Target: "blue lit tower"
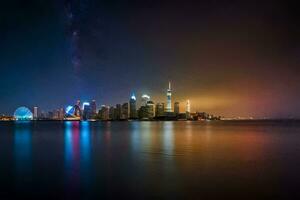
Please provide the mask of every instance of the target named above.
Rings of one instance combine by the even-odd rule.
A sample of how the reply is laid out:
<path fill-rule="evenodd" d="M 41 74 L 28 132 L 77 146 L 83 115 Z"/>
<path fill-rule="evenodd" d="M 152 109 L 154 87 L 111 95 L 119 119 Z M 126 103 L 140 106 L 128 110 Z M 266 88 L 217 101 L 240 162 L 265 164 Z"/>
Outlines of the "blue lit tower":
<path fill-rule="evenodd" d="M 92 118 L 92 108 L 89 102 L 85 102 L 81 105 L 83 105 L 82 108 L 82 116 L 84 120 L 87 120 Z"/>
<path fill-rule="evenodd" d="M 136 119 L 137 117 L 136 101 L 136 97 L 134 93 L 131 95 L 131 97 L 129 103 L 130 109 L 130 113 L 129 111 L 130 115 L 131 120 L 132 119 Z"/>
<path fill-rule="evenodd" d="M 167 99 L 166 112 L 172 112 L 172 108 L 171 95 L 172 95 L 171 90 L 171 82 L 169 82 L 169 87 L 167 91 Z"/>

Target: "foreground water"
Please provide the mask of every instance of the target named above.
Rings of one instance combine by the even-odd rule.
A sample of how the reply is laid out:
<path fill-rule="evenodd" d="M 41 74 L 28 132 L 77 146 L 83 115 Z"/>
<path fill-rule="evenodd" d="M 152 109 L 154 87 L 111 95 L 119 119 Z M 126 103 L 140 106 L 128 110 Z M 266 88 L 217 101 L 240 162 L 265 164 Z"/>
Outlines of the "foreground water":
<path fill-rule="evenodd" d="M 150 198 L 182 199 L 221 198 L 229 197 L 242 199 L 265 198 L 288 198 L 295 197 L 298 193 L 300 182 L 300 122 L 294 121 L 283 122 L 277 121 L 262 121 L 226 122 L 217 122 L 67 122 L 0 122 L 0 199 L 6 199 L 18 197 L 68 199 L 101 197 L 106 198 L 128 197 L 141 199 Z"/>

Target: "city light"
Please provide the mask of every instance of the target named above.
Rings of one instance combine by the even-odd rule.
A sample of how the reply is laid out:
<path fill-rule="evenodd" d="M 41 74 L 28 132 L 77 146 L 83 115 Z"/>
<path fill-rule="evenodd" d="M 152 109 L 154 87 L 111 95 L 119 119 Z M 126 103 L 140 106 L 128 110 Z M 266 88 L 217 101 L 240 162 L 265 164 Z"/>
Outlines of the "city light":
<path fill-rule="evenodd" d="M 127 102 L 119 103 L 114 106 L 101 105 L 97 110 L 96 100 L 86 101 L 81 104 L 80 98 L 73 105 L 69 105 L 64 108 L 55 109 L 49 112 L 39 111 L 37 106 L 33 107 L 35 118 L 32 113 L 28 108 L 22 107 L 18 108 L 15 113 L 13 118 L 2 117 L 1 120 L 51 120 L 93 121 L 101 120 L 102 121 L 115 121 L 122 120 L 120 121 L 131 120 L 155 120 L 160 121 L 169 120 L 173 121 L 182 120 L 219 120 L 220 118 L 204 112 L 197 112 L 191 113 L 191 108 L 190 101 L 187 100 L 185 109 L 180 112 L 180 102 L 176 101 L 172 104 L 172 97 L 171 82 L 169 82 L 166 91 L 166 102 L 154 102 L 149 95 L 144 93 L 141 97 L 140 102 L 137 102 L 137 98 L 133 92 Z"/>
<path fill-rule="evenodd" d="M 66 114 L 73 114 L 71 112 L 73 108 L 73 106 L 69 106 L 71 105 L 67 106 L 66 110 Z"/>
<path fill-rule="evenodd" d="M 33 115 L 31 111 L 28 108 L 24 107 L 20 107 L 14 112 L 14 116 L 16 120 L 31 120 L 33 119 Z"/>
<path fill-rule="evenodd" d="M 146 94 L 144 94 L 143 93 L 142 98 L 149 99 L 150 99 L 150 96 Z"/>
<path fill-rule="evenodd" d="M 82 106 L 82 110 L 84 110 L 85 106 L 89 106 L 91 104 L 88 102 L 84 102 Z"/>
<path fill-rule="evenodd" d="M 131 97 L 132 100 L 136 100 L 135 94 L 133 93 Z"/>

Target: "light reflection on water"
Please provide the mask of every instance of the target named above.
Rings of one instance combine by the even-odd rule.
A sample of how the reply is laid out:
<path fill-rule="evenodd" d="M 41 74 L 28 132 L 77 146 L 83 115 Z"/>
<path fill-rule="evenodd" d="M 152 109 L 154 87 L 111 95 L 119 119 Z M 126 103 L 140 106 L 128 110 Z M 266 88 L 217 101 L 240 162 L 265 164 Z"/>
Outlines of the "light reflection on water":
<path fill-rule="evenodd" d="M 86 122 L 81 122 L 81 138 L 80 136 L 81 143 L 80 141 L 81 149 L 81 157 L 80 155 L 81 160 L 80 164 L 81 168 L 81 172 L 82 176 L 81 177 L 82 181 L 82 185 L 83 189 L 84 187 L 88 188 L 90 184 L 91 178 L 91 164 L 92 166 L 91 157 L 91 139 L 90 126 L 90 122 L 88 122 L 84 121 Z"/>
<path fill-rule="evenodd" d="M 169 122 L 165 122 L 163 125 L 163 149 L 165 154 L 171 156 L 172 158 L 173 152 L 174 148 L 173 150 L 174 141 L 173 139 L 174 135 L 173 128 L 173 123 L 175 123 L 171 121 Z"/>
<path fill-rule="evenodd" d="M 42 182 L 46 182 L 51 185 L 60 185 L 63 181 L 63 191 L 68 195 L 65 197 L 74 197 L 81 190 L 91 194 L 98 194 L 110 197 L 127 194 L 136 195 L 140 198 L 147 196 L 154 197 L 170 198 L 200 195 L 197 191 L 202 191 L 202 195 L 207 196 L 218 186 L 220 194 L 249 192 L 253 194 L 264 194 L 265 197 L 269 197 L 273 191 L 279 191 L 280 185 L 297 182 L 292 177 L 300 177 L 297 167 L 300 159 L 300 124 L 279 124 L 275 122 L 268 124 L 260 122 L 256 124 L 224 122 L 215 123 L 195 122 L 68 122 L 59 123 L 55 122 L 39 123 L 25 122 L 17 122 L 11 125 L 13 134 L 8 133 L 0 135 L 0 146 L 13 146 L 13 157 L 9 161 L 9 156 L 2 156 L 0 161 L 10 167 L 11 161 L 14 170 L 8 171 L 5 180 L 10 180 L 11 184 L 5 186 L 16 185 L 20 188 L 27 185 L 37 187 Z M 51 174 L 51 181 L 47 182 L 47 173 Z M 11 150 L 2 148 L 2 154 Z M 12 145 L 8 145 L 11 137 Z M 2 177 L 6 173 L 1 171 Z M 55 170 L 56 173 L 49 173 Z M 12 179 L 8 177 L 16 177 Z"/>
<path fill-rule="evenodd" d="M 91 162 L 90 158 L 91 154 L 91 145 L 90 122 L 79 122 L 65 122 L 65 169 L 68 188 L 69 192 L 75 191 L 81 187 L 86 187 L 89 185 L 91 168 Z"/>
<path fill-rule="evenodd" d="M 31 131 L 31 123 L 26 121 L 22 122 L 16 121 L 15 124 L 14 143 L 14 147 L 15 169 L 15 173 L 16 173 L 14 177 L 16 177 L 16 187 L 21 188 L 24 186 L 28 187 L 27 186 L 31 184 L 32 178 L 32 145 L 31 136 L 32 138 Z"/>
<path fill-rule="evenodd" d="M 88 122 L 82 122 L 81 125 L 81 139 L 81 157 L 83 162 L 87 162 L 88 163 L 90 162 L 91 144 L 90 137 L 91 139 L 90 130 L 90 123 Z"/>
<path fill-rule="evenodd" d="M 31 159 L 31 133 L 30 126 L 31 126 L 30 122 L 16 122 L 15 136 L 14 141 L 15 139 L 15 147 L 16 161 L 21 164 L 24 162 L 26 162 L 25 163 Z"/>
<path fill-rule="evenodd" d="M 69 171 L 71 169 L 72 165 L 73 156 L 73 152 L 72 133 L 72 122 L 68 122 L 70 121 L 66 122 L 65 123 L 65 139 L 64 137 L 65 145 L 65 162 L 66 170 Z"/>

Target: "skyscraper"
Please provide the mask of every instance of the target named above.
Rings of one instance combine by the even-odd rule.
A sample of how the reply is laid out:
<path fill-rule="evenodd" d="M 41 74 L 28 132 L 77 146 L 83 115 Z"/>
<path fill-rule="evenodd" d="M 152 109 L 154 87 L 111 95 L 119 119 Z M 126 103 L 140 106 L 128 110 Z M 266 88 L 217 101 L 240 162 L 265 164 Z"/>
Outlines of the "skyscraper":
<path fill-rule="evenodd" d="M 164 103 L 157 103 L 155 107 L 155 117 L 163 117 L 164 115 L 165 108 L 164 107 Z"/>
<path fill-rule="evenodd" d="M 142 97 L 142 103 L 141 101 L 142 105 L 142 106 L 146 106 L 148 101 L 150 101 L 150 96 L 146 94 L 143 94 Z"/>
<path fill-rule="evenodd" d="M 57 120 L 61 119 L 59 118 L 60 116 L 60 109 L 55 109 L 57 110 L 53 110 L 53 119 Z"/>
<path fill-rule="evenodd" d="M 189 119 L 190 117 L 190 102 L 191 101 L 187 100 L 186 107 L 186 118 Z"/>
<path fill-rule="evenodd" d="M 121 115 L 122 111 L 121 104 L 116 104 L 116 108 L 114 110 L 114 116 L 116 120 L 120 120 L 121 119 Z"/>
<path fill-rule="evenodd" d="M 129 110 L 128 107 L 128 103 L 124 103 L 122 106 L 121 120 L 122 119 L 128 119 L 128 114 Z"/>
<path fill-rule="evenodd" d="M 90 103 L 91 107 L 92 115 L 95 116 L 96 116 L 97 112 L 97 109 L 96 100 L 92 100 L 91 105 Z"/>
<path fill-rule="evenodd" d="M 99 116 L 101 120 L 108 120 L 109 118 L 109 107 L 108 107 L 104 105 L 102 105 L 100 110 L 99 111 Z"/>
<path fill-rule="evenodd" d="M 64 118 L 65 111 L 64 108 L 60 108 L 59 111 L 59 119 L 61 120 L 65 119 Z"/>
<path fill-rule="evenodd" d="M 143 120 L 148 119 L 147 114 L 146 106 L 141 106 L 138 110 L 138 118 Z"/>
<path fill-rule="evenodd" d="M 137 117 L 136 101 L 136 96 L 135 98 L 134 92 L 131 97 L 129 102 L 130 104 L 130 118 L 132 119 L 136 119 Z"/>
<path fill-rule="evenodd" d="M 169 82 L 169 87 L 167 91 L 167 99 L 166 112 L 172 112 L 172 105 L 171 98 L 172 94 L 171 89 L 171 82 Z"/>
<path fill-rule="evenodd" d="M 175 115 L 178 115 L 180 112 L 179 104 L 180 106 L 179 102 L 175 102 L 174 105 L 174 111 Z"/>
<path fill-rule="evenodd" d="M 84 107 L 83 105 L 83 119 L 85 120 L 93 118 L 92 117 L 92 109 L 90 104 L 88 103 L 83 103 Z"/>
<path fill-rule="evenodd" d="M 146 116 L 148 119 L 152 119 L 154 116 L 154 102 L 152 101 L 148 101 L 146 105 L 146 114 L 147 112 Z"/>
<path fill-rule="evenodd" d="M 34 107 L 33 112 L 33 118 L 34 120 L 38 119 L 38 107 Z"/>
<path fill-rule="evenodd" d="M 115 115 L 114 110 L 115 110 L 113 106 L 109 107 L 109 118 L 110 120 L 114 120 L 115 119 Z"/>

